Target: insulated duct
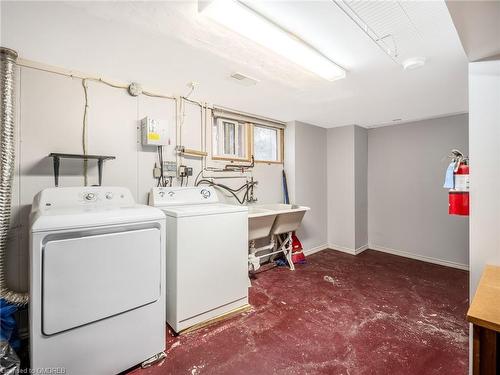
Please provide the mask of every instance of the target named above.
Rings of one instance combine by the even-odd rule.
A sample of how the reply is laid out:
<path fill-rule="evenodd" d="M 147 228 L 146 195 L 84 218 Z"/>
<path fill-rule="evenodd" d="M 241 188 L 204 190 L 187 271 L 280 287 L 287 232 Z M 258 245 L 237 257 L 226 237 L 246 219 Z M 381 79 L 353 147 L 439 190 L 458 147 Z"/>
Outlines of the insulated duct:
<path fill-rule="evenodd" d="M 1 104 L 0 113 L 0 203 L 0 297 L 11 303 L 18 305 L 24 305 L 28 303 L 29 293 L 20 293 L 9 290 L 6 281 L 6 254 L 11 212 L 11 206 L 12 186 L 15 161 L 15 92 L 16 68 L 17 53 L 11 49 L 0 47 L 0 100 Z"/>

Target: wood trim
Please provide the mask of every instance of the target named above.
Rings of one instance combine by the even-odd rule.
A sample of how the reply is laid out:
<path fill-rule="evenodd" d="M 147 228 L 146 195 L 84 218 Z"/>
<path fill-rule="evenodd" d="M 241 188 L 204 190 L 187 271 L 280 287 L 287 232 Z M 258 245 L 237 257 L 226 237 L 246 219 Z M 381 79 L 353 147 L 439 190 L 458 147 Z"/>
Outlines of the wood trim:
<path fill-rule="evenodd" d="M 479 375 L 480 373 L 480 356 L 481 344 L 480 335 L 481 327 L 473 325 L 473 340 L 472 361 L 473 361 L 472 368 L 472 374 L 475 375 Z"/>
<path fill-rule="evenodd" d="M 279 144 L 278 157 L 279 160 L 262 160 L 254 159 L 255 163 L 260 164 L 284 164 L 284 129 L 277 128 L 273 128 L 277 130 L 279 139 L 278 140 Z M 252 153 L 254 156 L 253 132 L 253 128 L 254 124 L 252 124 Z M 272 128 L 273 127 L 260 125 L 262 127 Z M 259 126 L 259 124 L 256 125 Z"/>
<path fill-rule="evenodd" d="M 477 325 L 500 332 L 500 294 L 498 286 L 500 283 L 500 267 L 498 266 L 486 265 L 467 313 L 467 320 L 475 325 Z"/>
<path fill-rule="evenodd" d="M 485 328 L 493 331 L 500 332 L 500 326 L 487 320 L 485 320 L 469 316 L 467 316 L 467 321 L 471 323 L 476 326 Z"/>
<path fill-rule="evenodd" d="M 224 161 L 237 162 L 250 162 L 251 160 L 251 158 L 232 158 L 228 157 L 212 156 L 211 159 L 214 160 Z"/>
<path fill-rule="evenodd" d="M 246 158 L 236 158 L 221 156 L 217 156 L 211 155 L 211 160 L 219 161 L 240 162 L 251 162 L 251 156 L 254 155 L 254 141 L 253 132 L 255 124 L 249 123 L 245 123 L 244 125 L 246 129 Z M 284 129 L 273 128 L 277 130 L 279 139 L 279 160 L 259 160 L 255 159 L 254 162 L 257 164 L 284 164 Z M 257 126 L 261 126 L 271 128 L 270 126 L 265 126 L 257 124 Z M 212 144 L 212 154 L 214 147 Z M 213 143 L 213 134 L 211 137 Z M 212 129 L 213 132 L 213 126 Z"/>
<path fill-rule="evenodd" d="M 498 350 L 498 335 L 495 331 L 482 327 L 474 325 L 473 328 L 473 349 L 472 354 L 473 366 L 472 364 L 473 375 L 496 375 L 499 363 Z"/>
<path fill-rule="evenodd" d="M 284 164 L 284 162 L 282 161 L 274 161 L 258 160 L 253 161 L 257 164 Z"/>
<path fill-rule="evenodd" d="M 280 154 L 281 152 L 280 159 L 283 164 L 284 162 L 284 154 L 285 156 L 284 149 L 284 129 L 280 129 L 280 145 L 281 143 L 280 150 Z"/>
<path fill-rule="evenodd" d="M 249 304 L 247 304 L 232 310 L 224 314 L 215 317 L 206 321 L 198 323 L 179 332 L 179 335 L 189 333 L 202 328 L 206 327 L 210 325 L 230 318 L 241 313 L 252 310 L 252 306 Z"/>
<path fill-rule="evenodd" d="M 251 157 L 254 156 L 254 147 L 253 130 L 253 126 L 255 126 L 251 123 L 246 123 L 247 129 L 247 153 L 248 161 L 251 161 Z"/>

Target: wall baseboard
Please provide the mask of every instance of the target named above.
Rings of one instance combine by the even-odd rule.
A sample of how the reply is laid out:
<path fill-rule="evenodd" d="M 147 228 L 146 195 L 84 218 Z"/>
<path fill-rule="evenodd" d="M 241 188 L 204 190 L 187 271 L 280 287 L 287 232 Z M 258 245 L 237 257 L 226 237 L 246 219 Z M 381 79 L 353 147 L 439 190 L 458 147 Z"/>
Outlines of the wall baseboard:
<path fill-rule="evenodd" d="M 324 244 L 319 246 L 312 248 L 303 251 L 304 255 L 308 256 L 323 250 L 328 249 L 336 250 L 342 252 L 352 255 L 357 255 L 368 249 L 403 257 L 440 265 L 454 268 L 469 271 L 469 265 L 459 263 L 440 259 L 416 254 L 411 253 L 404 251 L 371 244 L 362 246 L 356 249 L 355 249 L 333 244 Z"/>
<path fill-rule="evenodd" d="M 351 255 L 357 255 L 368 249 L 369 247 L 368 245 L 364 245 L 356 249 L 354 249 L 338 245 L 334 244 L 328 244 L 328 248 L 339 251 L 344 252 Z"/>
<path fill-rule="evenodd" d="M 369 249 L 382 252 L 413 259 L 440 265 L 459 269 L 469 271 L 469 265 L 459 263 L 440 259 L 411 253 L 405 251 L 399 250 L 394 249 L 372 244 L 368 246 Z"/>
<path fill-rule="evenodd" d="M 328 248 L 328 244 L 322 244 L 324 245 L 317 246 L 313 248 L 305 250 L 303 250 L 303 254 L 306 256 L 308 256 L 318 252 L 324 250 Z"/>

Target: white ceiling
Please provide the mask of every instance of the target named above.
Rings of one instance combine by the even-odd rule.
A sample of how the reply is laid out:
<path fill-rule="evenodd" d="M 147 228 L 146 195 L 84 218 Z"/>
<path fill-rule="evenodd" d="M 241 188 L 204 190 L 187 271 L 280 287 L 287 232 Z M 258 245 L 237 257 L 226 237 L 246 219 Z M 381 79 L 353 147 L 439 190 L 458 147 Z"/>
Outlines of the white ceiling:
<path fill-rule="evenodd" d="M 149 87 L 159 89 L 167 93 L 182 94 L 188 91 L 186 83 L 194 80 L 201 84 L 192 97 L 213 103 L 287 121 L 298 120 L 326 127 L 354 124 L 369 126 L 391 123 L 393 119 L 407 121 L 467 112 L 467 60 L 445 4 L 441 1 L 413 2 L 370 2 L 354 1 L 348 3 L 379 35 L 392 34 L 396 42 L 400 61 L 408 57 L 423 56 L 428 60 L 423 68 L 406 72 L 364 34 L 332 1 L 249 1 L 252 7 L 310 43 L 348 71 L 346 79 L 331 82 L 324 80 L 204 17 L 198 13 L 196 1 L 179 2 L 2 2 L 1 44 L 18 50 L 22 57 L 117 79 L 140 82 Z M 236 71 L 260 80 L 256 86 L 246 87 L 238 84 L 228 76 Z"/>

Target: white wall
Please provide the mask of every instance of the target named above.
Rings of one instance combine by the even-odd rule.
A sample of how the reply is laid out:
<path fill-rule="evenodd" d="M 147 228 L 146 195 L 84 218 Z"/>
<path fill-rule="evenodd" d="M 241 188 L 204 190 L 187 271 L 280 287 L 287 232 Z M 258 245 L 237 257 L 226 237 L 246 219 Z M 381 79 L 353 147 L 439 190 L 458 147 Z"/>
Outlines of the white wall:
<path fill-rule="evenodd" d="M 399 254 L 464 268 L 469 264 L 468 255 L 468 217 L 448 216 L 448 203 L 447 190 L 443 188 L 444 174 L 449 161 L 447 157 L 451 149 L 456 148 L 468 155 L 468 118 L 466 114 L 418 122 L 372 129 L 368 129 L 368 227 L 370 248 L 394 252 Z M 472 198 L 472 206 L 477 204 Z"/>
<path fill-rule="evenodd" d="M 17 132 L 17 161 L 14 185 L 12 232 L 9 243 L 7 256 L 9 285 L 15 290 L 28 290 L 28 217 L 33 197 L 39 190 L 54 186 L 52 159 L 48 158 L 49 152 L 82 153 L 82 127 L 84 104 L 84 93 L 81 80 L 28 68 L 21 68 L 18 75 Z M 157 158 L 156 148 L 144 147 L 140 144 L 139 120 L 146 116 L 165 120 L 169 123 L 171 135 L 171 145 L 166 147 L 166 159 L 175 160 L 175 103 L 170 100 L 141 96 L 134 98 L 127 94 L 125 90 L 117 89 L 95 82 L 88 82 L 88 154 L 116 155 L 116 160 L 105 162 L 103 184 L 129 187 L 139 203 L 147 203 L 148 192 L 156 183 L 152 175 L 152 169 Z M 274 203 L 282 201 L 281 164 L 257 164 L 251 175 L 260 182 L 254 191 L 260 203 Z M 181 142 L 188 148 L 201 149 L 201 120 L 199 107 L 187 104 Z M 63 160 L 61 164 L 60 186 L 83 186 L 82 165 L 81 161 Z M 201 158 L 185 158 L 183 163 L 194 168 L 194 176 L 190 180 L 190 186 L 201 167 Z M 94 163 L 89 163 L 89 184 L 97 184 L 97 169 Z M 245 180 L 240 178 L 233 181 L 224 180 L 224 183 L 234 186 L 241 185 Z M 211 150 L 211 127 L 207 131 L 207 151 Z M 209 160 L 209 166 L 221 165 Z M 232 198 L 226 198 L 229 203 L 236 203 Z"/>
<path fill-rule="evenodd" d="M 311 210 L 307 212 L 297 234 L 302 243 L 304 250 L 308 252 L 326 248 L 327 240 L 327 211 L 325 202 L 327 181 L 326 172 L 326 129 L 301 122 L 295 121 L 288 124 L 285 135 L 286 139 L 285 152 L 285 167 L 289 189 L 290 202 L 310 207 Z"/>
<path fill-rule="evenodd" d="M 470 108 L 469 117 L 470 165 L 471 186 L 470 197 L 471 201 L 470 224 L 470 290 L 471 298 L 474 294 L 480 277 L 486 264 L 500 265 L 500 197 L 499 193 L 500 181 L 500 61 L 470 63 L 469 67 L 469 104 Z"/>

